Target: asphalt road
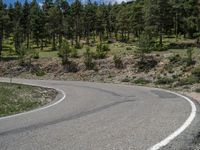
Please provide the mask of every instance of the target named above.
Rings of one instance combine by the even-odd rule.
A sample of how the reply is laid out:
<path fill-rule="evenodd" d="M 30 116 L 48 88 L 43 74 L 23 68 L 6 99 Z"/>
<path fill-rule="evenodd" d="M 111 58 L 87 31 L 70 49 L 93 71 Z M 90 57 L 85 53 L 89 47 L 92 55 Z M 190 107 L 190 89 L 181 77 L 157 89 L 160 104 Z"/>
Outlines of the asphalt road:
<path fill-rule="evenodd" d="M 179 129 L 190 116 L 192 110 L 191 105 L 187 100 L 180 96 L 157 89 L 141 87 L 109 84 L 97 83 L 62 81 L 54 81 L 26 80 L 14 79 L 14 82 L 27 84 L 31 84 L 56 88 L 61 90 L 65 93 L 66 97 L 54 105 L 55 101 L 47 108 L 7 118 L 0 118 L 0 150 L 146 150 L 151 148 Z M 174 150 L 186 150 L 190 149 L 191 144 L 198 132 L 200 123 L 199 114 L 199 106 L 194 101 L 197 111 L 193 112 L 194 117 L 186 129 L 164 147 L 159 149 Z M 64 96 L 61 92 L 56 99 L 59 100 Z M 8 79 L 0 79 L 0 81 L 8 81 Z"/>

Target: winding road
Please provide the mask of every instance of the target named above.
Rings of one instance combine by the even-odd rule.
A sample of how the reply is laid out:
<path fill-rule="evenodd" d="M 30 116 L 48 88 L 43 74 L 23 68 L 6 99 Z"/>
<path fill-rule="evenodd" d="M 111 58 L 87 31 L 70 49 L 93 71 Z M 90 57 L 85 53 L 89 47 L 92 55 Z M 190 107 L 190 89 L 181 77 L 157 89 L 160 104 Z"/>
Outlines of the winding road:
<path fill-rule="evenodd" d="M 47 106 L 26 113 L 0 118 L 0 150 L 155 150 L 159 149 L 168 150 L 189 150 L 192 142 L 199 131 L 200 121 L 198 104 L 194 101 L 178 94 L 158 89 L 134 86 L 99 83 L 64 81 L 26 80 L 18 79 L 14 79 L 14 83 L 20 83 L 54 88 L 60 91 L 55 101 Z M 0 82 L 7 82 L 10 80 L 1 78 Z"/>

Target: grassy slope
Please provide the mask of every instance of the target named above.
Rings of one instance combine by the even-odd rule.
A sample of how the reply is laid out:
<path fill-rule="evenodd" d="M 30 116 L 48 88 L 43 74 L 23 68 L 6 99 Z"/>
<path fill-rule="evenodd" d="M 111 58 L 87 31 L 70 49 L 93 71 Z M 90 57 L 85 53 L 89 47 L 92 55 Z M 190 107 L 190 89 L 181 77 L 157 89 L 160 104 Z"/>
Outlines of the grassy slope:
<path fill-rule="evenodd" d="M 47 104 L 49 100 L 55 99 L 56 93 L 54 90 L 41 88 L 39 87 L 34 87 L 26 85 L 14 84 L 4 83 L 0 83 L 0 116 L 4 116 L 13 114 L 21 112 L 26 111 L 39 107 L 39 106 Z"/>

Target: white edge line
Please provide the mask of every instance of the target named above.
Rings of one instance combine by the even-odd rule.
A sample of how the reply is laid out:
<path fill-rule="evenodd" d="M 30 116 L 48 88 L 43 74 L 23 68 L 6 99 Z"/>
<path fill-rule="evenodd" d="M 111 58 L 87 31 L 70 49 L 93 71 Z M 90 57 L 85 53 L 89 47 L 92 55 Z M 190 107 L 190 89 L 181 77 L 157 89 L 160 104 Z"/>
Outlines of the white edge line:
<path fill-rule="evenodd" d="M 197 111 L 195 104 L 187 97 L 177 93 L 165 90 L 159 89 L 159 90 L 174 94 L 178 96 L 183 98 L 189 102 L 191 106 L 191 111 L 190 115 L 187 120 L 183 123 L 183 125 L 170 135 L 166 138 L 160 142 L 148 149 L 149 150 L 158 150 L 163 147 L 167 145 L 168 144 L 179 135 L 191 124 L 194 119 L 196 115 L 196 111 Z"/>
<path fill-rule="evenodd" d="M 45 109 L 52 107 L 58 104 L 63 101 L 66 97 L 66 95 L 64 91 L 56 88 L 46 86 L 42 86 L 34 84 L 24 84 L 27 85 L 36 86 L 46 88 L 51 88 L 56 90 L 61 93 L 62 93 L 63 97 L 60 99 L 56 101 L 56 102 L 46 106 L 42 107 L 29 111 L 20 113 L 13 115 L 2 117 L 0 117 L 0 120 L 3 120 L 16 117 L 18 116 L 22 116 L 23 115 L 32 113 L 44 110 Z"/>

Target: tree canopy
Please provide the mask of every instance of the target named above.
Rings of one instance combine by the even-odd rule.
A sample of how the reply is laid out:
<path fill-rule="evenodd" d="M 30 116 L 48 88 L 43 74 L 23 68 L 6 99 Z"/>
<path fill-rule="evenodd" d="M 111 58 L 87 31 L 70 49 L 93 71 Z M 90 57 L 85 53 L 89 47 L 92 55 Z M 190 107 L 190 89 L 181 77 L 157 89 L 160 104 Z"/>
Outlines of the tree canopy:
<path fill-rule="evenodd" d="M 123 42 L 127 42 L 130 40 L 130 36 L 140 39 L 142 33 L 142 37 L 152 37 L 161 47 L 164 35 L 176 35 L 174 36 L 182 35 L 189 38 L 194 38 L 198 37 L 200 28 L 199 9 L 199 5 L 198 0 L 137 0 L 128 3 L 114 4 L 109 4 L 92 2 L 89 0 L 85 3 L 81 3 L 81 0 L 76 0 L 70 4 L 64 0 L 45 0 L 42 6 L 39 5 L 36 0 L 30 2 L 26 0 L 24 4 L 22 4 L 17 0 L 13 5 L 6 6 L 2 0 L 0 0 L 0 56 L 3 49 L 3 39 L 13 37 L 13 44 L 17 52 L 21 48 L 22 43 L 26 43 L 26 48 L 30 47 L 30 41 L 33 42 L 41 49 L 50 42 L 52 45 L 52 50 L 56 50 L 61 47 L 63 39 L 71 41 L 71 43 L 78 47 L 81 40 L 88 44 L 96 40 L 102 41 L 110 39 Z"/>

